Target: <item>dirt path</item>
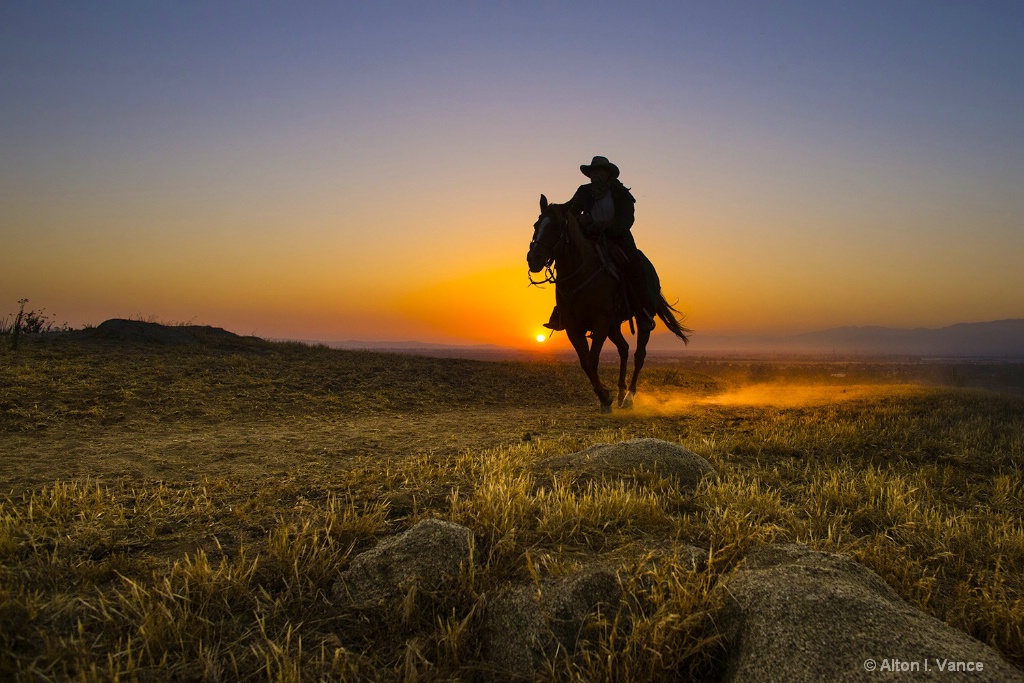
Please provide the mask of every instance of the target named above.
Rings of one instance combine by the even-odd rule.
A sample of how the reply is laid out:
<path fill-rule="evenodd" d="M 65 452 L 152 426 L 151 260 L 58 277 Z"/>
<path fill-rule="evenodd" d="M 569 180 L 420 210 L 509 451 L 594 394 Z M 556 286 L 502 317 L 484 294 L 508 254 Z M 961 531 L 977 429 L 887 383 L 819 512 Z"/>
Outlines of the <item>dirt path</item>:
<path fill-rule="evenodd" d="M 581 437 L 618 424 L 581 407 L 544 408 L 455 409 L 431 413 L 384 412 L 372 415 L 343 415 L 178 424 L 158 423 L 83 427 L 77 426 L 5 435 L 5 468 L 0 480 L 0 492 L 18 491 L 63 480 L 89 478 L 120 478 L 177 482 L 197 481 L 205 477 L 258 479 L 270 476 L 283 476 L 313 469 L 326 473 L 347 469 L 354 460 L 368 457 L 395 460 L 412 457 L 453 455 L 464 450 L 481 450 L 522 441 L 528 432 L 532 438 L 555 438 L 570 434 Z M 617 420 L 631 419 L 625 414 Z"/>

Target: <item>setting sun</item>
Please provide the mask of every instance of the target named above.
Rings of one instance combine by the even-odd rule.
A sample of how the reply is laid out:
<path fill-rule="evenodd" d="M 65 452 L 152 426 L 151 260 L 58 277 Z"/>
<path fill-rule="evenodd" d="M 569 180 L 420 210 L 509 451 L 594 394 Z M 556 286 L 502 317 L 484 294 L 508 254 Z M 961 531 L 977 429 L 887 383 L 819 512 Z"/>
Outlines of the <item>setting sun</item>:
<path fill-rule="evenodd" d="M 541 343 L 545 342 L 546 338 L 543 334 L 538 334 L 536 337 L 536 341 L 540 343 Z"/>

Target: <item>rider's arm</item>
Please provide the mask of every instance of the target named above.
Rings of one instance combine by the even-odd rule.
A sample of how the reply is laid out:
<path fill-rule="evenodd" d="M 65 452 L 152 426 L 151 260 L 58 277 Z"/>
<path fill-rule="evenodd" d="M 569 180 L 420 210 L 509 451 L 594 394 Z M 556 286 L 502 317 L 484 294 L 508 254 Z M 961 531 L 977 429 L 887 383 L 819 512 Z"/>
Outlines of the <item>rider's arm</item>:
<path fill-rule="evenodd" d="M 615 204 L 615 210 L 613 219 L 610 225 L 605 227 L 604 232 L 611 237 L 621 237 L 628 234 L 634 222 L 635 216 L 634 200 L 628 191 L 620 196 L 617 192 L 613 197 Z"/>
<path fill-rule="evenodd" d="M 587 209 L 587 204 L 589 197 L 589 189 L 587 185 L 581 185 L 578 189 L 569 203 L 569 212 L 577 218 L 579 226 L 583 229 L 589 228 L 593 222 Z"/>

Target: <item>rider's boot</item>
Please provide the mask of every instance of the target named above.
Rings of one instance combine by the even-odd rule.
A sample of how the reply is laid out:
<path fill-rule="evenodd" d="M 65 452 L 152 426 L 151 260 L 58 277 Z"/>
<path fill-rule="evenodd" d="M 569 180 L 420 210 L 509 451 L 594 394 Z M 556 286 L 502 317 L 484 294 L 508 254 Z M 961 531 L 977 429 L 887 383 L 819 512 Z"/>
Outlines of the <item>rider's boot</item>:
<path fill-rule="evenodd" d="M 550 318 L 548 322 L 543 324 L 544 327 L 555 331 L 561 331 L 565 329 L 564 325 L 563 325 L 560 312 L 557 305 L 553 309 Z"/>

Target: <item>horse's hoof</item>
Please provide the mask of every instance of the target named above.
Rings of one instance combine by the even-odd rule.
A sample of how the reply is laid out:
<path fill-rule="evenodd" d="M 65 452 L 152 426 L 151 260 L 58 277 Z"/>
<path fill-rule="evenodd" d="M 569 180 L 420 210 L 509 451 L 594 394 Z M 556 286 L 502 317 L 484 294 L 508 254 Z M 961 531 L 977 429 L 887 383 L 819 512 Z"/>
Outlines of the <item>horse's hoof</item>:
<path fill-rule="evenodd" d="M 624 409 L 629 409 L 633 408 L 633 393 L 628 391 L 620 403 L 620 407 Z"/>
<path fill-rule="evenodd" d="M 603 414 L 608 414 L 612 412 L 612 408 L 610 404 L 607 405 L 603 404 L 601 406 L 601 411 L 599 411 Z"/>

